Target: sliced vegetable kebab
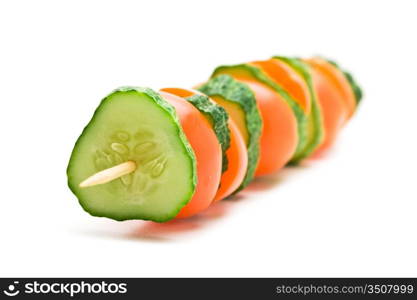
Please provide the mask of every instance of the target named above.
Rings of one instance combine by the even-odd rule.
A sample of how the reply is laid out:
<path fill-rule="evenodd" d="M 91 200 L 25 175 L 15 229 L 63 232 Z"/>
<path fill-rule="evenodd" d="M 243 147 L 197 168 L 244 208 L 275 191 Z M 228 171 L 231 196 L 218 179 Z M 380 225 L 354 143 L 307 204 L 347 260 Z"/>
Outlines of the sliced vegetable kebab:
<path fill-rule="evenodd" d="M 217 67 L 209 80 L 193 89 L 165 88 L 157 92 L 148 88 L 124 87 L 115 90 L 102 101 L 75 144 L 67 170 L 69 187 L 77 197 L 83 209 L 92 215 L 120 220 L 137 219 L 164 222 L 173 219 L 193 216 L 208 208 L 211 204 L 234 194 L 246 187 L 255 176 L 275 173 L 288 164 L 297 164 L 304 159 L 323 153 L 333 144 L 339 132 L 353 115 L 362 97 L 362 92 L 352 76 L 333 62 L 319 57 L 304 59 L 277 56 L 270 59 L 237 65 Z"/>

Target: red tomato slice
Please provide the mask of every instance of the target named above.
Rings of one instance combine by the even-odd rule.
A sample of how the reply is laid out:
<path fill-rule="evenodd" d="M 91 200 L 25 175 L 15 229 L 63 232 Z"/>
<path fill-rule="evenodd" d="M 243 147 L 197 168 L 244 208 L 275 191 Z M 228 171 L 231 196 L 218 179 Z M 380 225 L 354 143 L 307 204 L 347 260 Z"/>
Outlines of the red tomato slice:
<path fill-rule="evenodd" d="M 221 74 L 227 74 L 233 77 L 237 80 L 248 85 L 254 93 L 261 116 L 263 121 L 263 125 L 260 142 L 260 159 L 255 174 L 257 176 L 271 174 L 276 172 L 287 164 L 293 156 L 297 146 L 298 142 L 297 120 L 292 110 L 289 105 L 278 93 L 268 86 L 259 81 L 250 74 L 240 70 L 226 70 L 218 73 Z"/>
<path fill-rule="evenodd" d="M 286 165 L 293 155 L 296 149 L 298 141 L 297 122 L 294 114 L 291 108 L 279 94 L 270 88 L 254 79 L 242 77 L 237 79 L 247 84 L 253 90 L 263 121 L 263 126 L 260 144 L 260 160 L 255 175 L 265 175 L 274 173 Z"/>
<path fill-rule="evenodd" d="M 344 104 L 347 112 L 347 119 L 345 122 L 353 115 L 356 109 L 356 102 L 354 93 L 348 81 L 345 76 L 340 70 L 330 63 L 322 58 L 315 57 L 306 60 L 307 63 L 315 69 L 320 71 L 323 75 L 327 77 L 329 82 L 334 86 L 340 95 L 340 97 Z"/>
<path fill-rule="evenodd" d="M 230 146 L 226 153 L 228 160 L 228 169 L 221 175 L 220 186 L 215 196 L 214 201 L 220 200 L 232 194 L 241 184 L 246 174 L 248 161 L 246 145 L 244 140 L 233 120 L 229 119 L 228 124 L 230 132 Z M 198 91 L 188 89 L 172 88 L 165 88 L 160 90 L 182 97 L 189 97 L 196 94 L 202 94 Z"/>
<path fill-rule="evenodd" d="M 183 207 L 176 218 L 182 218 L 194 215 L 206 209 L 212 202 L 217 192 L 220 180 L 222 169 L 222 154 L 221 147 L 214 132 L 210 123 L 192 104 L 177 96 L 166 92 L 160 92 L 160 95 L 169 103 L 174 106 L 185 134 L 195 153 L 197 165 L 197 184 L 195 192 L 190 202 Z"/>
<path fill-rule="evenodd" d="M 246 145 L 244 140 L 239 130 L 231 118 L 230 120 L 229 118 L 228 125 L 230 132 L 230 146 L 226 153 L 228 160 L 228 169 L 222 174 L 220 186 L 214 199 L 214 201 L 218 201 L 229 196 L 240 186 L 243 181 L 245 177 L 248 165 L 248 157 Z"/>
<path fill-rule="evenodd" d="M 321 109 L 325 134 L 323 142 L 312 155 L 312 157 L 321 155 L 334 143 L 338 133 L 348 119 L 350 112 L 347 103 L 344 99 L 343 95 L 334 83 L 335 77 L 331 76 L 327 64 L 323 63 L 321 59 L 317 61 L 316 59 L 304 60 L 309 64 L 312 75 L 314 88 L 317 94 L 318 101 Z"/>
<path fill-rule="evenodd" d="M 277 83 L 292 96 L 292 97 L 300 106 L 307 115 L 311 112 L 311 99 L 307 84 L 306 83 L 302 76 L 289 65 L 283 61 L 278 59 L 270 59 L 263 61 L 256 61 L 252 63 L 252 64 L 261 68 L 271 79 Z"/>

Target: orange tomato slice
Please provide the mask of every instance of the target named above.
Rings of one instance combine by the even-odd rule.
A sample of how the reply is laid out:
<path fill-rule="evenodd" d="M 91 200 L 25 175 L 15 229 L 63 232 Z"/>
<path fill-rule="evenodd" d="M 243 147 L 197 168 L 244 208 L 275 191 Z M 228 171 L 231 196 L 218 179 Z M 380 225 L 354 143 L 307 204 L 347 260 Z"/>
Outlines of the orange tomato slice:
<path fill-rule="evenodd" d="M 304 60 L 316 70 L 320 71 L 336 89 L 339 94 L 340 94 L 340 98 L 344 104 L 347 112 L 347 118 L 345 122 L 353 115 L 356 109 L 356 102 L 354 93 L 348 81 L 345 76 L 340 70 L 330 63 L 324 59 L 317 57 L 312 58 Z"/>
<path fill-rule="evenodd" d="M 250 77 L 241 76 L 234 74 L 233 76 L 238 80 L 245 83 L 250 87 L 254 94 L 263 120 L 263 125 L 260 142 L 260 158 L 255 175 L 257 176 L 270 174 L 274 173 L 286 165 L 293 155 L 296 149 L 298 142 L 297 122 L 294 114 L 291 108 L 279 94 L 272 89 Z"/>
<path fill-rule="evenodd" d="M 182 218 L 194 215 L 208 208 L 212 202 L 217 192 L 220 180 L 222 169 L 222 153 L 220 145 L 209 121 L 190 103 L 175 95 L 163 91 L 159 94 L 168 102 L 174 106 L 185 134 L 196 156 L 197 174 L 197 184 L 195 192 L 190 202 L 183 207 L 176 218 Z"/>
<path fill-rule="evenodd" d="M 276 172 L 287 164 L 293 156 L 298 144 L 298 126 L 296 118 L 289 104 L 282 98 L 280 94 L 265 84 L 259 81 L 246 71 L 245 70 L 222 70 L 216 73 L 216 75 L 227 74 L 231 76 L 235 79 L 243 83 L 247 84 L 254 94 L 263 122 L 260 143 L 260 159 L 255 174 L 257 176 L 271 174 Z"/>
<path fill-rule="evenodd" d="M 214 198 L 214 201 L 218 201 L 232 194 L 240 185 L 245 177 L 248 161 L 247 151 L 245 141 L 233 120 L 229 118 L 228 125 L 230 132 L 230 146 L 226 153 L 228 161 L 228 168 L 222 175 L 220 181 L 220 186 Z M 160 90 L 171 93 L 181 97 L 189 97 L 196 94 L 201 94 L 201 92 L 189 89 L 173 88 L 165 88 Z"/>
<path fill-rule="evenodd" d="M 190 97 L 197 94 L 203 94 L 197 90 L 192 89 L 176 88 L 163 88 L 159 90 L 162 91 L 170 93 L 183 98 Z"/>
<path fill-rule="evenodd" d="M 252 62 L 251 64 L 261 68 L 271 79 L 277 83 L 292 96 L 292 97 L 300 106 L 307 115 L 311 112 L 311 99 L 307 84 L 301 75 L 296 71 L 289 65 L 283 61 L 278 59 L 268 59 L 270 60 Z"/>
<path fill-rule="evenodd" d="M 345 101 L 344 102 L 343 97 L 338 88 L 333 83 L 333 77 L 329 76 L 328 72 L 323 69 L 320 64 L 306 60 L 310 67 L 312 76 L 314 89 L 316 93 L 321 110 L 323 119 L 323 124 L 325 132 L 324 139 L 321 145 L 315 151 L 312 156 L 319 156 L 325 152 L 334 143 L 338 133 L 348 119 L 349 111 Z"/>
<path fill-rule="evenodd" d="M 248 156 L 247 151 L 246 144 L 238 128 L 232 119 L 228 119 L 228 125 L 230 132 L 230 146 L 226 153 L 228 160 L 228 168 L 222 175 L 219 189 L 213 201 L 218 201 L 225 198 L 229 196 L 236 191 L 243 181 L 245 177 L 248 165 Z"/>

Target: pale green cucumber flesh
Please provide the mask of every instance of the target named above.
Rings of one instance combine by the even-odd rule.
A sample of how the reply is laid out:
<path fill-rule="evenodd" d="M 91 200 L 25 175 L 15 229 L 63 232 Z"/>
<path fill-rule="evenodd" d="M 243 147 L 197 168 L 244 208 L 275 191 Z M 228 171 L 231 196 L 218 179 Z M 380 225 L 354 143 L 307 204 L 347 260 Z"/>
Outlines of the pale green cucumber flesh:
<path fill-rule="evenodd" d="M 195 191 L 196 183 L 196 162 L 194 153 L 183 132 L 176 114 L 174 108 L 153 91 L 147 88 L 125 87 L 114 91 L 102 101 L 76 143 L 70 159 L 67 171 L 69 187 L 77 197 L 82 207 L 91 215 L 110 218 L 117 220 L 140 219 L 161 222 L 169 220 L 175 217 L 183 206 L 187 204 Z M 135 161 L 138 167 L 134 172 L 104 184 L 84 188 L 80 188 L 79 184 L 88 177 L 104 169 L 111 167 L 126 161 Z"/>

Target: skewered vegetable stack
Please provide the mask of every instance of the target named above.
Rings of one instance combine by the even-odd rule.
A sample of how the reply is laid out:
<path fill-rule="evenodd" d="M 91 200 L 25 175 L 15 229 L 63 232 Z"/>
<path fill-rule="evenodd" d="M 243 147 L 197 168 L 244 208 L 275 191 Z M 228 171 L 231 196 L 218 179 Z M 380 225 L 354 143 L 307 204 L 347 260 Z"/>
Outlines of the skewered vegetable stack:
<path fill-rule="evenodd" d="M 304 159 L 322 153 L 333 144 L 339 132 L 353 115 L 362 97 L 361 90 L 351 75 L 342 69 L 334 62 L 318 57 L 303 59 L 277 56 L 267 60 L 243 64 L 217 67 L 209 80 L 195 89 L 165 88 L 157 92 L 148 88 L 124 87 L 115 90 L 102 101 L 75 144 L 67 170 L 69 187 L 77 197 L 82 207 L 91 215 L 111 218 L 116 220 L 139 219 L 163 222 L 173 219 L 192 216 L 208 208 L 212 203 L 230 196 L 247 186 L 255 176 L 271 174 L 277 172 L 287 164 L 297 164 Z"/>

